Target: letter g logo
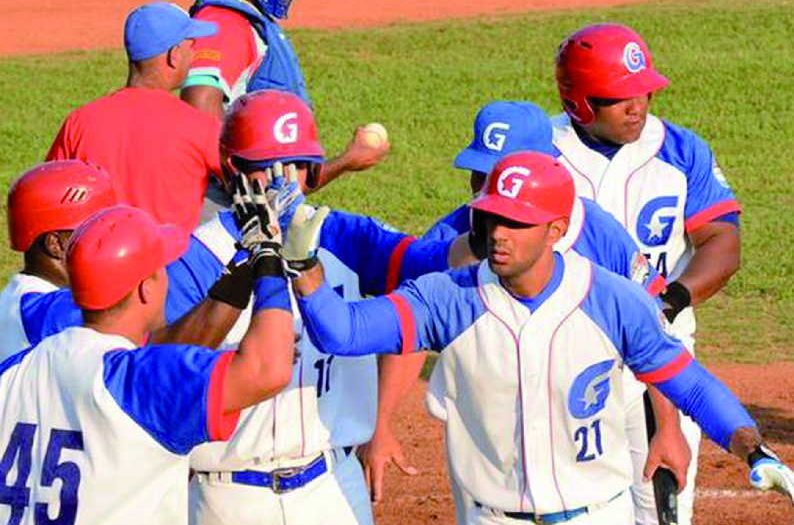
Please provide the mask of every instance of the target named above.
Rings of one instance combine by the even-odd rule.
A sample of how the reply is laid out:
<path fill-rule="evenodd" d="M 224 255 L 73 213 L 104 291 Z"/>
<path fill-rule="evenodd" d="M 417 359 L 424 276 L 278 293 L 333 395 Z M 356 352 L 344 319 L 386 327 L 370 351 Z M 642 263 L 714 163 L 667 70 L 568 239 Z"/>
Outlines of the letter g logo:
<path fill-rule="evenodd" d="M 298 139 L 298 134 L 297 115 L 294 111 L 283 115 L 276 120 L 273 129 L 273 133 L 276 141 L 282 144 L 286 144 L 295 143 Z"/>
<path fill-rule="evenodd" d="M 526 179 L 531 173 L 529 169 L 521 166 L 513 166 L 502 171 L 497 180 L 497 192 L 503 196 L 516 199 Z"/>

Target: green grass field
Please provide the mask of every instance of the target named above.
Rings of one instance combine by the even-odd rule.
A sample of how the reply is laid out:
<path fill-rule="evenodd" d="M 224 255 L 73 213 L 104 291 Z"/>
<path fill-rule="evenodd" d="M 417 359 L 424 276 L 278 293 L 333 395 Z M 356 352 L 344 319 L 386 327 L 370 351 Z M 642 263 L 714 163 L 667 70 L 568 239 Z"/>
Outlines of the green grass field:
<path fill-rule="evenodd" d="M 452 157 L 469 139 L 472 118 L 481 105 L 495 99 L 528 99 L 555 113 L 558 109 L 553 76 L 553 56 L 560 39 L 584 23 L 613 20 L 633 25 L 650 43 L 657 65 L 672 81 L 671 87 L 654 99 L 654 112 L 677 123 L 692 127 L 710 141 L 743 205 L 743 268 L 724 292 L 700 309 L 699 353 L 708 360 L 759 361 L 794 359 L 794 325 L 787 316 L 794 307 L 794 265 L 790 257 L 794 223 L 794 160 L 787 148 L 794 146 L 794 109 L 792 105 L 794 2 L 789 0 L 717 0 L 688 2 L 665 2 L 599 11 L 535 13 L 513 17 L 334 32 L 296 31 L 292 34 L 312 89 L 323 138 L 329 152 L 341 151 L 354 125 L 376 120 L 389 127 L 393 150 L 387 162 L 369 173 L 353 175 L 319 194 L 316 201 L 378 217 L 415 234 L 467 197 L 467 177 L 451 168 Z M 126 70 L 122 52 L 91 52 L 0 60 L 0 185 L 5 189 L 16 174 L 43 157 L 66 112 L 123 84 Z M 5 276 L 18 266 L 17 254 L 5 250 L 0 257 L 0 269 Z"/>

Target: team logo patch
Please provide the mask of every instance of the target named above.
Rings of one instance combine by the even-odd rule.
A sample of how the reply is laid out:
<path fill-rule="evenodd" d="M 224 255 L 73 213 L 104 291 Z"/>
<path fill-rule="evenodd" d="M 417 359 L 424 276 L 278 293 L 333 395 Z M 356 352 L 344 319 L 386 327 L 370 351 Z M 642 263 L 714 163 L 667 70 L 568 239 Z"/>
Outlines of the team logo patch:
<path fill-rule="evenodd" d="M 518 195 L 526 179 L 532 172 L 528 169 L 521 166 L 513 166 L 504 170 L 499 176 L 497 182 L 497 190 L 499 194 L 509 198 L 515 199 Z"/>
<path fill-rule="evenodd" d="M 623 58 L 624 65 L 630 73 L 637 73 L 647 67 L 646 58 L 638 43 L 634 42 L 630 42 L 624 47 Z"/>
<path fill-rule="evenodd" d="M 639 214 L 636 227 L 636 235 L 640 242 L 649 247 L 661 246 L 667 243 L 671 235 L 676 216 L 675 212 L 678 205 L 678 197 L 674 196 L 664 196 L 652 199 L 643 207 Z"/>
<path fill-rule="evenodd" d="M 501 152 L 507 138 L 507 132 L 510 128 L 509 124 L 501 122 L 493 122 L 486 127 L 483 133 L 482 138 L 485 147 L 493 151 Z"/>
<path fill-rule="evenodd" d="M 568 408 L 571 415 L 578 419 L 585 419 L 593 416 L 604 408 L 610 392 L 610 374 L 615 363 L 614 358 L 589 366 L 576 377 L 569 391 L 568 400 Z"/>
<path fill-rule="evenodd" d="M 298 138 L 298 132 L 297 115 L 294 111 L 283 115 L 276 120 L 273 129 L 275 140 L 282 144 L 289 144 L 297 142 Z"/>

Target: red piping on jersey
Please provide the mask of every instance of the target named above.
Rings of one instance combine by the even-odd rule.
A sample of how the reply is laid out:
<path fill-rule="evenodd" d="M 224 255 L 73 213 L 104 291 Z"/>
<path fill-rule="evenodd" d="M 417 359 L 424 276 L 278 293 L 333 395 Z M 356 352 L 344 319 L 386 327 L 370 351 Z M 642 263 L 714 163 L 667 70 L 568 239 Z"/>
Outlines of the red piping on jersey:
<path fill-rule="evenodd" d="M 402 347 L 400 353 L 405 354 L 412 353 L 417 349 L 416 332 L 416 325 L 414 316 L 410 305 L 406 299 L 400 295 L 395 293 L 387 296 L 394 306 L 397 313 L 401 331 L 402 339 Z"/>
<path fill-rule="evenodd" d="M 388 263 L 385 287 L 385 293 L 389 293 L 396 289 L 399 284 L 399 280 L 405 253 L 408 248 L 416 239 L 414 236 L 406 236 L 397 244 L 390 255 Z"/>
<path fill-rule="evenodd" d="M 230 351 L 222 354 L 217 360 L 210 376 L 207 395 L 207 428 L 210 441 L 224 441 L 229 439 L 237 426 L 240 414 L 240 410 L 224 412 L 223 405 L 223 389 L 229 365 L 235 353 Z"/>
<path fill-rule="evenodd" d="M 681 353 L 675 358 L 658 369 L 651 372 L 635 374 L 636 379 L 645 383 L 660 383 L 669 380 L 677 375 L 693 361 L 692 355 L 683 347 Z"/>
<path fill-rule="evenodd" d="M 667 281 L 663 276 L 659 274 L 646 288 L 647 293 L 652 297 L 656 297 L 665 289 L 667 285 Z"/>
<path fill-rule="evenodd" d="M 550 447 L 549 446 L 551 461 L 552 471 L 555 487 L 559 496 L 563 509 L 567 510 L 568 508 L 563 496 L 557 476 L 554 449 L 555 451 L 553 416 L 553 405 L 552 400 L 553 396 L 552 379 L 552 359 L 553 355 L 554 341 L 560 328 L 573 313 L 578 310 L 582 303 L 589 294 L 593 284 L 594 274 L 592 264 L 588 264 L 590 272 L 590 276 L 588 284 L 584 294 L 573 309 L 560 321 L 554 330 L 548 346 L 547 385 L 548 413 Z"/>
<path fill-rule="evenodd" d="M 508 323 L 499 316 L 496 312 L 491 309 L 482 292 L 482 287 L 478 284 L 477 288 L 478 296 L 490 314 L 494 316 L 506 329 L 512 337 L 515 346 L 516 352 L 518 383 L 519 411 L 518 417 L 520 429 L 521 443 L 521 451 L 520 449 L 523 478 L 523 486 L 520 494 L 519 509 L 522 513 L 525 510 L 524 501 L 525 496 L 528 495 L 534 509 L 536 508 L 529 484 L 529 472 L 527 467 L 524 422 L 523 411 L 523 394 L 521 366 L 520 345 L 519 337 L 512 329 Z"/>
<path fill-rule="evenodd" d="M 306 453 L 305 451 L 306 445 L 304 419 L 303 394 L 303 359 L 301 358 L 301 366 L 299 372 L 299 388 L 298 392 L 300 393 L 299 398 L 300 419 L 301 437 L 301 456 L 305 457 Z"/>
<path fill-rule="evenodd" d="M 732 199 L 726 201 L 722 201 L 711 206 L 695 214 L 685 221 L 685 228 L 687 232 L 691 232 L 719 217 L 734 212 L 741 213 L 741 207 L 736 200 Z"/>

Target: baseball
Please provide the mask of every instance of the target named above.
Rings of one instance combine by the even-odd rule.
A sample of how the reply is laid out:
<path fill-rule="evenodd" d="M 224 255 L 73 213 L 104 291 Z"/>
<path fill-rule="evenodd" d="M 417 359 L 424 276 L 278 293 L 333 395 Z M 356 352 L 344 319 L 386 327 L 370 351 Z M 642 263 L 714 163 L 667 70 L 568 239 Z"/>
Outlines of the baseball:
<path fill-rule="evenodd" d="M 366 125 L 363 129 L 363 140 L 365 144 L 371 147 L 376 148 L 383 146 L 383 144 L 387 142 L 388 138 L 388 134 L 386 129 L 382 124 L 375 122 Z"/>

